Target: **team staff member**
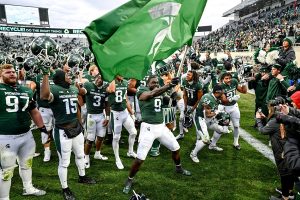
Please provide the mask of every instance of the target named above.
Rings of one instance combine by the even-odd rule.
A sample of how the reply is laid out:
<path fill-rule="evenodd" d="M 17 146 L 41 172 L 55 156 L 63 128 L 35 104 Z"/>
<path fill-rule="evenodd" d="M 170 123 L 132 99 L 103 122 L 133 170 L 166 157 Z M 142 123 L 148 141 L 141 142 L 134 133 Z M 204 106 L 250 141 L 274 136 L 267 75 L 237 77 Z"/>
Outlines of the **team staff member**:
<path fill-rule="evenodd" d="M 85 175 L 84 150 L 84 137 L 82 133 L 82 127 L 77 117 L 78 99 L 77 97 L 79 93 L 78 88 L 72 85 L 70 77 L 63 70 L 57 70 L 53 77 L 54 84 L 50 89 L 47 69 L 43 71 L 43 80 L 41 88 L 41 99 L 47 100 L 49 101 L 49 105 L 53 112 L 55 120 L 55 127 L 53 132 L 53 136 L 59 159 L 58 173 L 62 188 L 64 199 L 75 199 L 75 197 L 69 188 L 67 182 L 67 177 L 68 167 L 70 163 L 71 152 L 73 151 L 75 155 L 75 159 L 79 174 L 78 182 L 86 184 L 96 184 L 95 180 L 90 178 Z"/>
<path fill-rule="evenodd" d="M 0 74 L 1 78 L 0 83 L 0 170 L 0 200 L 9 200 L 9 196 L 11 184 L 11 179 L 13 176 L 14 168 L 17 167 L 16 160 L 18 160 L 19 168 L 19 173 L 23 183 L 23 195 L 30 195 L 41 196 L 46 194 L 45 191 L 35 188 L 32 184 L 32 159 L 34 155 L 36 146 L 30 127 L 32 119 L 42 132 L 48 133 L 43 123 L 40 113 L 36 107 L 36 103 L 32 100 L 33 94 L 32 90 L 24 86 L 17 85 L 17 76 L 13 65 L 5 64 L 0 67 Z M 6 126 L 9 124 L 13 126 Z"/>

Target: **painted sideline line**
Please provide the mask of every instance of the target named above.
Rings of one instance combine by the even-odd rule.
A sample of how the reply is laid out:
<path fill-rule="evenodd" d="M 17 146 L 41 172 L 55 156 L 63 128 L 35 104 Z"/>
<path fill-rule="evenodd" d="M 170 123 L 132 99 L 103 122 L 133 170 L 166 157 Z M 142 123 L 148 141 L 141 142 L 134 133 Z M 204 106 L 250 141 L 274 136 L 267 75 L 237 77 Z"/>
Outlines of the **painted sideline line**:
<path fill-rule="evenodd" d="M 264 156 L 269 159 L 269 160 L 275 164 L 275 160 L 274 158 L 273 151 L 266 145 L 262 143 L 262 142 L 255 138 L 250 134 L 246 131 L 240 127 L 239 132 L 240 130 L 240 137 L 241 137 L 248 143 Z"/>

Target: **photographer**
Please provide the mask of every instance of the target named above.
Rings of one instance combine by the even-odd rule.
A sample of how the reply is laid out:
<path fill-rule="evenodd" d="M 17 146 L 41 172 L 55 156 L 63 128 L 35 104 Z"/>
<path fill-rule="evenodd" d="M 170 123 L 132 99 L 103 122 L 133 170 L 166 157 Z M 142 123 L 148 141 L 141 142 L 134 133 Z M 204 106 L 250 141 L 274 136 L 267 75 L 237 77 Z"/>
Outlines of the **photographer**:
<path fill-rule="evenodd" d="M 285 146 L 284 147 L 285 156 L 287 161 L 288 166 L 292 171 L 294 175 L 299 176 L 300 176 L 300 152 L 299 148 L 300 144 L 300 132 L 299 128 L 300 122 L 300 110 L 300 91 L 296 91 L 290 98 L 292 101 L 293 108 L 286 105 L 282 105 L 280 109 L 281 113 L 276 116 L 278 122 L 283 123 L 286 125 L 286 131 L 288 139 Z"/>
<path fill-rule="evenodd" d="M 275 111 L 281 107 L 277 106 L 285 102 L 283 98 L 276 98 L 275 100 L 271 101 L 268 105 L 269 114 L 267 118 L 267 123 L 264 127 L 262 118 L 263 119 L 267 117 L 261 112 L 256 112 L 256 121 L 258 129 L 262 134 L 269 134 L 270 140 L 272 145 L 272 149 L 274 156 L 276 164 L 281 180 L 282 196 L 278 198 L 274 196 L 270 196 L 270 200 L 283 199 L 289 199 L 293 195 L 292 191 L 294 183 L 292 172 L 287 167 L 286 162 L 283 156 L 283 149 L 286 142 L 286 137 L 284 127 L 284 125 L 279 123 L 276 119 Z"/>

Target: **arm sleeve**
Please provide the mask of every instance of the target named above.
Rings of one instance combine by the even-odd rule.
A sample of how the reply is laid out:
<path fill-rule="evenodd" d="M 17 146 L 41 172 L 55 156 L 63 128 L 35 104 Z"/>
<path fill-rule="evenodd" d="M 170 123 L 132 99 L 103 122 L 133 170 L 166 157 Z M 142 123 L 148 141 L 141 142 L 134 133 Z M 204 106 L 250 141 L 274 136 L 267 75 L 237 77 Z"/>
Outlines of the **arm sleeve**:
<path fill-rule="evenodd" d="M 263 126 L 263 124 L 261 120 L 262 119 L 256 119 L 259 132 L 265 135 L 270 134 L 272 134 L 276 132 L 279 128 L 279 124 L 277 123 L 275 118 L 272 119 L 267 122 L 266 126 Z"/>

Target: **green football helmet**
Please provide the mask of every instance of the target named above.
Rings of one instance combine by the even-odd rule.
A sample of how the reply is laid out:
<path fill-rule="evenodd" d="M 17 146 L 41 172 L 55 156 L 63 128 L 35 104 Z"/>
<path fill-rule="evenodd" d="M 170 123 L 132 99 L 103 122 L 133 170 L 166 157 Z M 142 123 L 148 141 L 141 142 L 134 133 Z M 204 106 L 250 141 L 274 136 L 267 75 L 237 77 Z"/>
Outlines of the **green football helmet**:
<path fill-rule="evenodd" d="M 87 47 L 83 47 L 79 48 L 77 52 L 79 53 L 77 54 L 80 54 L 84 60 L 84 61 L 88 62 L 92 62 L 93 56 L 93 55 L 89 48 Z"/>
<path fill-rule="evenodd" d="M 0 65 L 7 63 L 6 62 L 7 57 L 6 53 L 2 52 L 0 52 Z"/>
<path fill-rule="evenodd" d="M 172 65 L 172 64 L 165 63 L 164 61 L 160 60 L 161 61 L 156 61 L 155 66 L 155 73 L 159 76 L 165 75 L 166 74 L 174 70 L 173 66 Z"/>
<path fill-rule="evenodd" d="M 219 112 L 215 117 L 217 120 L 219 125 L 224 126 L 229 126 L 230 122 L 230 115 L 226 112 Z"/>
<path fill-rule="evenodd" d="M 39 69 L 38 70 L 39 60 L 35 57 L 28 57 L 30 58 L 26 58 L 23 64 L 23 66 L 26 72 L 26 76 L 31 77 L 29 78 L 33 78 L 37 76 Z"/>
<path fill-rule="evenodd" d="M 82 57 L 77 53 L 73 53 L 69 55 L 67 59 L 67 63 L 68 65 L 71 69 L 72 76 L 77 75 L 78 75 L 80 70 L 83 70 L 84 66 L 84 61 Z"/>
<path fill-rule="evenodd" d="M 55 41 L 48 36 L 40 36 L 36 38 L 31 42 L 30 47 L 32 54 L 38 57 L 38 58 L 42 63 L 42 65 L 46 67 L 50 67 L 55 61 L 57 59 L 57 55 L 59 51 L 59 47 Z"/>

